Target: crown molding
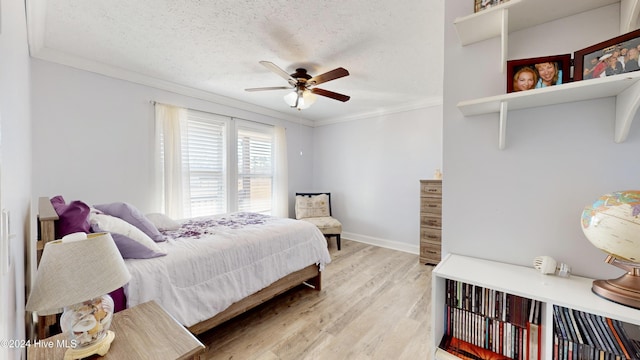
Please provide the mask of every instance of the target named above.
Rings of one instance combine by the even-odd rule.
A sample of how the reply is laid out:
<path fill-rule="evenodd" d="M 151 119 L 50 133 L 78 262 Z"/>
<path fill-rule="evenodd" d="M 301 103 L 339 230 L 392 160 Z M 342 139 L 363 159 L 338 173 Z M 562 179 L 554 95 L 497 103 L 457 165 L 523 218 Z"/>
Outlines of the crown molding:
<path fill-rule="evenodd" d="M 409 111 L 437 106 L 441 106 L 443 103 L 443 96 L 438 96 L 436 97 L 431 97 L 413 102 L 400 105 L 400 106 L 389 108 L 377 109 L 373 111 L 365 112 L 359 114 L 342 117 L 320 120 L 314 122 L 314 127 L 324 126 L 337 123 L 346 122 L 384 116 Z"/>
<path fill-rule="evenodd" d="M 425 99 L 391 108 L 378 109 L 349 116 L 312 121 L 310 120 L 230 98 L 194 88 L 144 75 L 134 72 L 75 56 L 71 56 L 65 53 L 46 48 L 37 48 L 38 39 L 34 39 L 34 43 L 30 43 L 31 57 L 55 63 L 113 78 L 151 87 L 234 108 L 251 112 L 312 127 L 326 126 L 332 124 L 365 119 L 442 105 L 442 97 L 434 97 Z"/>
<path fill-rule="evenodd" d="M 46 48 L 35 49 L 35 46 L 31 46 L 31 56 L 38 59 L 55 63 L 113 78 L 151 87 L 203 100 L 230 107 L 272 117 L 276 119 L 286 120 L 297 123 L 313 127 L 315 122 L 306 119 L 294 116 L 273 110 L 260 106 L 248 103 L 176 83 L 144 75 L 134 72 L 75 56 L 71 56 L 65 53 Z"/>

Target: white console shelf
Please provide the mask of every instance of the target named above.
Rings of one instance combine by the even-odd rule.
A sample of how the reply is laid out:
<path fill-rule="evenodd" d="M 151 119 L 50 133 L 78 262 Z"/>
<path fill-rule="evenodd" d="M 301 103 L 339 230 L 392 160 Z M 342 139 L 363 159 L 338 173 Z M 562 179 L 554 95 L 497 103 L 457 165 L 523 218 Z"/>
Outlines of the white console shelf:
<path fill-rule="evenodd" d="M 619 320 L 631 324 L 640 325 L 640 310 L 620 305 L 604 299 L 592 293 L 591 288 L 593 279 L 575 276 L 564 278 L 551 275 L 543 275 L 532 267 L 514 265 L 453 254 L 448 254 L 434 269 L 432 273 L 432 347 L 436 351 L 444 332 L 444 313 L 446 293 L 445 279 L 455 280 L 528 298 L 543 302 L 542 313 L 542 359 L 551 359 L 553 347 L 553 305 L 560 306 Z"/>
<path fill-rule="evenodd" d="M 499 132 L 499 148 L 504 149 L 506 145 L 506 126 L 508 111 L 601 98 L 616 96 L 615 133 L 614 140 L 617 144 L 624 142 L 628 135 L 631 125 L 640 105 L 640 71 L 597 79 L 579 81 L 550 87 L 510 93 L 459 102 L 457 106 L 464 116 L 470 116 L 494 113 L 498 113 L 500 121 Z"/>

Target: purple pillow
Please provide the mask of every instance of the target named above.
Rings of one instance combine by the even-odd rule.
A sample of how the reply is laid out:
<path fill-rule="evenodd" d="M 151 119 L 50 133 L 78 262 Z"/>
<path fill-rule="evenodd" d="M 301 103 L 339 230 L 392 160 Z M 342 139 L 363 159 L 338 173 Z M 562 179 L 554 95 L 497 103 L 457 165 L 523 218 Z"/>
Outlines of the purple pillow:
<path fill-rule="evenodd" d="M 121 287 L 108 294 L 112 297 L 112 298 L 114 302 L 114 313 L 126 309 L 126 296 L 124 292 L 124 289 L 125 288 Z"/>
<path fill-rule="evenodd" d="M 166 253 L 156 251 L 124 235 L 111 232 L 111 235 L 123 259 L 144 259 L 157 257 L 166 255 Z M 103 230 L 96 224 L 92 224 L 91 227 L 92 231 L 96 233 L 101 232 L 108 232 Z"/>
<path fill-rule="evenodd" d="M 77 232 L 90 233 L 90 228 L 89 217 L 90 209 L 88 205 L 83 202 L 77 200 L 67 204 L 62 196 L 55 196 L 50 200 L 59 218 L 55 223 L 55 228 L 56 238 L 61 238 L 66 235 Z"/>
<path fill-rule="evenodd" d="M 133 206 L 127 203 L 121 202 L 113 202 L 115 203 L 97 205 L 93 206 L 97 209 L 108 215 L 120 218 L 139 229 L 156 242 L 166 241 L 166 237 L 162 235 L 152 222 L 145 217 L 143 213 Z"/>

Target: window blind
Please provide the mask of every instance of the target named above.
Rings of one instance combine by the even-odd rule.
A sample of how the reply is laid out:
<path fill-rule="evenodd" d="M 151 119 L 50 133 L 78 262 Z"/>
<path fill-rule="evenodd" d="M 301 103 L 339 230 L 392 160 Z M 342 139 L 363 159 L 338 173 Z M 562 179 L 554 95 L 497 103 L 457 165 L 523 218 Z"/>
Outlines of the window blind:
<path fill-rule="evenodd" d="M 272 127 L 251 126 L 246 124 L 237 126 L 237 198 L 238 210 L 270 214 L 272 207 L 272 202 L 274 166 L 273 156 L 274 150 L 274 135 Z"/>
<path fill-rule="evenodd" d="M 182 135 L 182 155 L 183 173 L 187 174 L 188 180 L 184 182 L 184 206 L 187 217 L 193 217 L 223 213 L 227 212 L 227 190 L 226 181 L 227 177 L 226 160 L 226 135 L 228 127 L 229 119 L 218 115 L 192 110 L 187 110 L 187 126 Z"/>

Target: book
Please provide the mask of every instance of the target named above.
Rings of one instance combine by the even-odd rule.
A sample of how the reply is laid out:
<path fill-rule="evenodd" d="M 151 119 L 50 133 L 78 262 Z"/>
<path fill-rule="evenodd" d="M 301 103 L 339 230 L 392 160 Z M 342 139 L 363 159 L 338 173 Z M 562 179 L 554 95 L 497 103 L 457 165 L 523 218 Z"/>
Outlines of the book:
<path fill-rule="evenodd" d="M 576 320 L 579 330 L 582 335 L 585 344 L 583 353 L 584 358 L 591 359 L 589 358 L 594 358 L 595 350 L 594 341 L 591 336 L 588 329 L 584 323 L 584 319 L 580 311 L 573 310 L 574 316 Z"/>
<path fill-rule="evenodd" d="M 606 321 L 613 336 L 615 340 L 620 351 L 624 357 L 624 358 L 629 359 L 631 358 L 629 353 L 626 348 L 618 332 L 615 328 L 613 324 L 613 320 L 607 317 Z"/>
<path fill-rule="evenodd" d="M 446 291 L 444 323 L 445 334 L 478 347 L 493 351 L 498 354 L 503 354 L 515 359 L 525 359 L 529 348 L 528 340 L 529 340 L 528 330 L 529 318 L 539 324 L 539 302 L 523 297 L 463 282 L 448 279 L 445 283 Z"/>
<path fill-rule="evenodd" d="M 592 318 L 591 314 L 585 313 L 584 314 L 587 321 L 587 324 L 593 332 L 594 337 L 596 341 L 596 351 L 599 356 L 598 358 L 604 358 L 604 353 L 606 352 L 606 348 L 600 334 L 600 332 L 597 326 L 594 322 Z"/>
<path fill-rule="evenodd" d="M 628 346 L 627 348 L 632 359 L 636 360 L 640 358 L 640 347 L 637 341 L 631 335 L 628 330 L 626 325 L 631 326 L 631 325 L 620 322 L 613 323 L 618 328 L 619 332 L 622 336 L 622 338 Z M 638 326 L 632 326 L 636 328 Z"/>
<path fill-rule="evenodd" d="M 529 306 L 529 313 L 528 322 L 530 323 L 534 323 L 535 306 L 536 300 L 531 300 L 531 302 Z"/>
<path fill-rule="evenodd" d="M 568 339 L 567 332 L 564 322 L 561 317 L 561 308 L 555 304 L 553 307 L 554 314 L 553 315 L 554 320 L 557 325 L 556 333 L 558 334 L 558 359 L 568 359 L 567 353 L 568 355 L 567 346 Z"/>
<path fill-rule="evenodd" d="M 450 353 L 443 349 L 439 348 L 437 348 L 435 354 L 435 360 L 460 360 L 460 358 L 454 354 Z"/>
<path fill-rule="evenodd" d="M 567 309 L 568 320 L 570 320 L 570 324 L 572 329 L 572 333 L 579 344 L 584 344 L 584 341 L 577 324 L 574 313 L 571 309 Z"/>
<path fill-rule="evenodd" d="M 589 313 L 588 316 L 592 317 L 596 330 L 598 331 L 603 343 L 605 352 L 609 354 L 615 354 L 614 350 L 612 346 L 608 332 L 604 329 L 601 321 L 603 317 L 593 314 Z"/>
<path fill-rule="evenodd" d="M 603 316 L 562 307 L 554 305 L 552 314 L 553 326 L 552 349 L 553 359 L 570 360 L 575 359 L 632 360 L 640 360 L 640 327 Z M 633 336 L 628 333 L 625 328 L 629 329 Z"/>
<path fill-rule="evenodd" d="M 535 301 L 534 318 L 532 322 L 539 325 L 540 324 L 541 318 L 540 309 L 541 305 L 540 301 Z"/>
<path fill-rule="evenodd" d="M 541 341 L 540 343 L 541 335 L 541 328 L 539 325 L 529 322 L 527 326 L 527 337 L 528 335 L 527 343 L 527 353 L 526 360 L 540 360 L 541 348 Z"/>
<path fill-rule="evenodd" d="M 606 321 L 605 317 L 596 315 L 596 318 L 600 327 L 609 346 L 609 352 L 613 355 L 615 359 L 621 359 L 623 353 L 616 340 L 611 330 Z"/>
<path fill-rule="evenodd" d="M 448 336 L 443 336 L 443 337 L 438 348 L 448 353 L 454 355 L 459 359 L 468 360 L 511 360 L 505 356 L 461 340 L 457 338 Z"/>
<path fill-rule="evenodd" d="M 567 348 L 568 352 L 566 358 L 570 360 L 578 357 L 573 355 L 575 352 L 576 356 L 578 352 L 577 349 L 577 341 L 573 326 L 570 320 L 568 315 L 569 309 L 564 307 L 560 307 L 560 316 L 565 328 L 567 336 L 566 340 L 568 340 L 567 344 Z"/>

